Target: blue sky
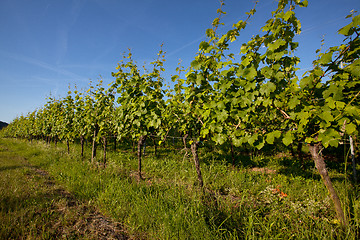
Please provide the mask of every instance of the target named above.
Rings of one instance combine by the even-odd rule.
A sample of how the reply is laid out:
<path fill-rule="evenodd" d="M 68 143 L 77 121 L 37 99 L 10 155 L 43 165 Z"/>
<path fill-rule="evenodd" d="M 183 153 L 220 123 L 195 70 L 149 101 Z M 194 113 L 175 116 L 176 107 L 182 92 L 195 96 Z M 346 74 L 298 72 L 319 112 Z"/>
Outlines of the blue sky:
<path fill-rule="evenodd" d="M 166 72 L 164 76 L 168 82 L 180 59 L 186 69 L 198 50 L 199 43 L 205 39 L 205 30 L 211 27 L 211 22 L 217 15 L 216 11 L 220 5 L 218 0 L 135 0 L 131 1 L 115 0 L 0 0 L 0 121 L 11 122 L 14 118 L 43 106 L 46 102 L 46 97 L 51 94 L 57 97 L 65 97 L 69 85 L 87 89 L 90 79 L 95 83 L 101 76 L 107 84 L 114 80 L 111 76 L 124 52 L 131 48 L 135 60 L 140 64 L 154 60 L 162 42 L 166 53 Z M 300 45 L 296 55 L 301 58 L 301 74 L 311 67 L 311 62 L 316 57 L 315 50 L 320 47 L 323 36 L 325 40 L 325 48 L 341 43 L 342 39 L 336 31 L 350 21 L 344 17 L 353 9 L 360 10 L 360 0 L 309 0 L 309 7 L 298 9 L 297 16 L 302 24 L 302 33 L 297 39 Z M 252 35 L 259 33 L 260 28 L 271 15 L 277 4 L 275 0 L 260 0 L 256 13 L 247 29 L 238 39 L 238 44 L 248 41 Z M 247 17 L 245 13 L 253 7 L 254 0 L 226 0 L 223 10 L 228 14 L 221 20 L 226 24 L 218 30 L 225 33 L 236 22 Z M 234 48 L 234 54 L 238 53 L 239 49 Z"/>

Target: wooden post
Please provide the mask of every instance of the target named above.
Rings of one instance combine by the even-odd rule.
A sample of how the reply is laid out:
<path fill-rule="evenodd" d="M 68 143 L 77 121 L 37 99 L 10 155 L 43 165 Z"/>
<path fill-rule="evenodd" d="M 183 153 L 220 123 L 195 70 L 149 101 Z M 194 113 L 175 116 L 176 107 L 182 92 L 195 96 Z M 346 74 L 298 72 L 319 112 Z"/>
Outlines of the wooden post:
<path fill-rule="evenodd" d="M 232 141 L 230 138 L 231 150 L 232 164 L 234 167 L 235 165 L 235 159 L 234 146 Z"/>
<path fill-rule="evenodd" d="M 357 179 L 356 164 L 355 156 L 354 145 L 352 136 L 349 136 L 350 143 L 350 147 L 352 162 L 353 172 L 354 182 L 357 183 Z"/>
<path fill-rule="evenodd" d="M 142 154 L 141 149 L 146 140 L 147 136 L 145 135 L 146 136 L 141 136 L 139 139 L 137 148 L 138 162 L 138 171 L 139 179 L 142 179 L 142 172 L 141 174 L 142 168 L 142 160 L 141 158 Z"/>
<path fill-rule="evenodd" d="M 67 144 L 67 153 L 70 154 L 70 147 L 69 144 L 70 146 L 69 142 L 68 138 L 66 142 Z"/>
<path fill-rule="evenodd" d="M 200 166 L 198 155 L 198 142 L 193 142 L 191 145 L 191 149 L 193 157 L 196 170 L 200 187 L 203 188 L 204 185 L 202 176 Z"/>
<path fill-rule="evenodd" d="M 83 158 L 84 152 L 84 136 L 80 136 L 81 150 L 81 158 Z"/>
<path fill-rule="evenodd" d="M 106 138 L 107 137 L 103 136 L 103 166 L 105 169 L 106 165 L 106 149 L 107 143 Z"/>
<path fill-rule="evenodd" d="M 114 146 L 113 150 L 116 151 L 117 149 L 117 137 L 115 134 L 114 139 Z"/>
<path fill-rule="evenodd" d="M 96 150 L 97 146 L 96 139 L 98 132 L 98 126 L 96 123 L 95 126 L 93 138 L 92 149 L 92 156 L 91 161 L 93 164 L 96 158 Z"/>
<path fill-rule="evenodd" d="M 157 145 L 156 138 L 154 135 L 153 139 L 154 149 L 154 153 L 156 157 L 157 155 Z"/>

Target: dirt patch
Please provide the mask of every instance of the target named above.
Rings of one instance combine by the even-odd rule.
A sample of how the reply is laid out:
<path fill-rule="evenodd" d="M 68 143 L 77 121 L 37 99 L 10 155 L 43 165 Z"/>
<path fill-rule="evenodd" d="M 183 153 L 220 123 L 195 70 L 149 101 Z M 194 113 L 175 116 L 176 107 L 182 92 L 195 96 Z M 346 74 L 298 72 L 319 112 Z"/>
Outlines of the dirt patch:
<path fill-rule="evenodd" d="M 94 239 L 129 239 L 121 224 L 113 221 L 107 218 L 100 213 L 96 210 L 84 204 L 80 204 L 76 201 L 66 199 L 66 202 L 61 201 L 56 203 L 54 206 L 54 210 L 60 213 L 62 217 L 53 225 L 53 229 L 57 232 L 58 235 L 63 237 L 76 236 L 89 236 Z"/>
<path fill-rule="evenodd" d="M 71 238 L 100 239 L 129 239 L 128 235 L 121 224 L 110 219 L 102 214 L 94 207 L 80 201 L 73 196 L 70 192 L 58 185 L 56 183 L 50 175 L 46 171 L 33 167 L 29 167 L 32 169 L 31 173 L 27 173 L 27 178 L 39 178 L 39 184 L 48 189 L 43 197 L 48 199 L 51 203 L 46 211 L 51 212 L 52 215 L 57 216 L 50 224 L 46 223 L 49 230 L 55 238 L 64 238 L 66 239 Z M 37 214 L 42 214 L 41 212 Z"/>
<path fill-rule="evenodd" d="M 275 174 L 276 172 L 276 170 L 267 168 L 263 168 L 255 167 L 253 168 L 251 168 L 250 171 L 254 172 L 258 172 L 268 174 Z"/>

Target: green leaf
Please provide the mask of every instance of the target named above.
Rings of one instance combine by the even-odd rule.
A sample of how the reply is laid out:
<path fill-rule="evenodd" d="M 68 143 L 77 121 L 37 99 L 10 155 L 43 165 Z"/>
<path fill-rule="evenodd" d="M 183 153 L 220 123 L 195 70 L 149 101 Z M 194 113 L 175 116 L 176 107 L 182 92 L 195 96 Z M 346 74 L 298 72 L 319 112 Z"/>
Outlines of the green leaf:
<path fill-rule="evenodd" d="M 242 59 L 241 64 L 245 67 L 249 65 L 251 61 L 252 60 L 248 57 L 244 57 L 246 58 Z"/>
<path fill-rule="evenodd" d="M 360 25 L 360 15 L 357 15 L 353 17 L 353 21 L 351 22 L 353 22 L 353 26 L 356 27 Z"/>
<path fill-rule="evenodd" d="M 280 71 L 278 71 L 275 75 L 275 79 L 279 81 L 282 81 L 280 80 L 284 79 L 285 75 L 284 77 L 284 72 Z"/>
<path fill-rule="evenodd" d="M 298 6 L 303 7 L 307 7 L 308 5 L 308 0 L 304 0 L 298 4 L 300 5 Z"/>
<path fill-rule="evenodd" d="M 311 137 L 306 137 L 305 140 L 305 142 L 311 144 L 309 143 L 313 143 L 317 141 L 313 138 Z"/>
<path fill-rule="evenodd" d="M 224 135 L 223 135 L 219 133 L 220 134 L 216 134 L 213 138 L 213 139 L 216 143 L 221 145 L 222 144 L 225 142 L 225 138 Z"/>
<path fill-rule="evenodd" d="M 289 108 L 292 109 L 293 109 L 300 104 L 300 101 L 297 96 L 292 96 L 289 101 L 288 104 Z"/>
<path fill-rule="evenodd" d="M 350 65 L 345 68 L 345 70 L 349 72 L 354 76 L 358 78 L 360 77 L 360 59 L 359 59 L 355 61 Z"/>
<path fill-rule="evenodd" d="M 260 88 L 260 93 L 262 94 L 266 94 L 264 95 L 269 96 L 270 94 L 271 93 L 275 91 L 276 90 L 276 86 L 275 84 L 271 82 L 267 82 L 267 83 L 262 85 Z"/>
<path fill-rule="evenodd" d="M 343 86 L 339 86 L 332 84 L 334 85 L 330 85 L 330 87 L 328 89 L 328 93 L 332 94 L 333 98 L 335 101 L 339 101 L 343 99 L 343 91 L 344 87 Z M 329 97 L 328 96 L 327 97 L 324 90 L 324 94 L 323 95 L 325 99 Z"/>
<path fill-rule="evenodd" d="M 352 28 L 352 23 L 349 24 L 345 26 L 339 30 L 338 29 L 338 33 L 342 35 L 347 36 L 351 35 L 353 32 L 352 30 L 351 32 Z"/>
<path fill-rule="evenodd" d="M 326 130 L 320 130 L 319 137 L 318 135 L 318 140 L 321 141 L 325 148 L 326 148 L 330 145 L 331 146 L 337 147 L 340 139 L 340 135 L 339 132 L 331 128 L 327 128 Z"/>
<path fill-rule="evenodd" d="M 272 103 L 272 99 L 268 98 L 264 98 L 266 99 L 262 100 L 263 106 L 266 107 L 271 106 L 273 102 Z"/>
<path fill-rule="evenodd" d="M 334 99 L 331 97 L 326 98 L 325 100 L 327 104 L 330 109 L 335 109 L 336 107 Z"/>
<path fill-rule="evenodd" d="M 326 53 L 321 56 L 321 57 L 317 62 L 322 65 L 324 65 L 330 63 L 331 63 L 332 59 L 332 56 L 333 52 L 328 52 L 330 53 Z"/>
<path fill-rule="evenodd" d="M 195 69 L 195 70 L 199 70 L 201 66 L 201 62 L 200 64 L 197 60 L 193 60 L 191 63 L 191 67 Z"/>
<path fill-rule="evenodd" d="M 352 133 L 356 131 L 356 125 L 352 123 L 349 123 L 348 125 L 347 123 L 345 129 L 347 134 L 351 135 Z"/>
<path fill-rule="evenodd" d="M 212 38 L 214 35 L 214 30 L 212 29 L 207 29 L 206 32 L 207 37 Z"/>
<path fill-rule="evenodd" d="M 270 67 L 266 66 L 262 68 L 261 70 L 261 74 L 262 74 L 266 77 L 264 78 L 270 79 L 272 75 L 273 71 Z"/>
<path fill-rule="evenodd" d="M 253 67 L 249 67 L 251 68 L 245 68 L 244 71 L 243 75 L 246 79 L 251 80 L 253 80 L 257 74 L 257 72 L 255 68 Z"/>
<path fill-rule="evenodd" d="M 286 41 L 282 39 L 278 39 L 274 42 L 269 44 L 268 46 L 268 50 L 273 51 L 277 49 L 286 44 Z"/>
<path fill-rule="evenodd" d="M 224 122 L 228 117 L 228 113 L 224 110 L 220 111 L 222 112 L 218 112 L 217 117 L 218 121 L 220 122 Z"/>
<path fill-rule="evenodd" d="M 232 138 L 233 143 L 235 147 L 237 147 L 241 146 L 243 142 L 242 142 L 241 138 Z"/>
<path fill-rule="evenodd" d="M 314 84 L 313 85 L 314 81 L 314 77 L 311 75 L 309 76 L 303 77 L 300 81 L 300 87 L 303 88 L 311 88 Z"/>
<path fill-rule="evenodd" d="M 319 117 L 327 122 L 330 122 L 334 120 L 334 118 L 331 113 L 330 111 L 324 111 L 320 113 L 319 116 Z"/>
<path fill-rule="evenodd" d="M 196 78 L 196 83 L 199 87 L 204 79 L 203 75 L 202 74 L 198 74 Z"/>
<path fill-rule="evenodd" d="M 254 133 L 256 134 L 251 135 L 248 139 L 248 143 L 252 146 L 254 145 L 254 143 L 258 138 L 258 134 Z"/>
<path fill-rule="evenodd" d="M 133 122 L 133 124 L 139 127 L 140 127 L 141 124 L 139 120 L 137 119 L 136 118 Z"/>
<path fill-rule="evenodd" d="M 204 41 L 202 41 L 199 46 L 200 51 L 201 50 L 205 50 L 204 51 L 210 46 L 208 42 Z"/>
<path fill-rule="evenodd" d="M 261 142 L 260 142 L 255 146 L 258 150 L 262 149 L 265 144 L 263 141 Z"/>
<path fill-rule="evenodd" d="M 335 101 L 335 102 L 337 109 L 343 109 L 345 107 L 345 103 L 341 101 Z"/>
<path fill-rule="evenodd" d="M 287 11 L 284 16 L 284 20 L 287 21 L 288 21 L 290 17 L 294 15 L 294 12 L 292 11 Z"/>
<path fill-rule="evenodd" d="M 243 54 L 245 54 L 247 51 L 248 50 L 246 45 L 243 44 L 240 49 L 240 52 Z"/>
<path fill-rule="evenodd" d="M 285 135 L 283 139 L 282 138 L 282 142 L 287 146 L 290 145 L 293 141 L 294 137 L 291 131 L 288 131 Z"/>
<path fill-rule="evenodd" d="M 358 116 L 360 112 L 360 111 L 359 107 L 353 106 L 349 105 L 351 106 L 347 106 L 345 109 L 345 113 L 351 116 Z"/>
<path fill-rule="evenodd" d="M 276 131 L 271 132 L 266 135 L 266 142 L 270 144 L 273 144 L 274 143 L 274 139 L 279 138 L 281 135 L 281 131 L 276 130 Z"/>
<path fill-rule="evenodd" d="M 218 44 L 223 44 L 225 41 L 227 37 L 227 35 L 223 35 L 218 41 Z"/>

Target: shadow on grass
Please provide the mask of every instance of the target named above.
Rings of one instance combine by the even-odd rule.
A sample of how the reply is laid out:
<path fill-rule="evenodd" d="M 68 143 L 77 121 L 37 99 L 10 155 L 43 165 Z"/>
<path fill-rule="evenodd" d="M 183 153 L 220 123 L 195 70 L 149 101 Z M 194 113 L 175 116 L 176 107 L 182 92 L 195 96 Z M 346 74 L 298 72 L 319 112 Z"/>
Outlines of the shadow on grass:
<path fill-rule="evenodd" d="M 205 221 L 208 226 L 213 232 L 217 234 L 219 239 L 226 239 L 230 238 L 229 233 L 231 236 L 231 238 L 242 239 L 246 239 L 243 233 L 243 229 L 245 225 L 240 218 L 236 217 L 238 216 L 227 210 L 220 205 L 219 199 L 216 198 L 214 193 L 208 190 L 205 190 L 201 197 L 202 205 L 201 213 L 203 216 Z M 229 236 L 223 236 L 224 233 Z"/>
<path fill-rule="evenodd" d="M 302 163 L 298 160 L 290 157 L 286 157 L 281 159 L 280 158 L 279 164 L 280 168 L 278 171 L 279 174 L 282 174 L 286 176 L 295 176 L 293 177 L 299 176 L 304 178 L 305 179 L 312 179 L 319 180 L 321 179 L 320 175 L 314 173 L 313 168 L 314 170 L 314 163 L 311 159 L 307 158 L 303 159 Z"/>
<path fill-rule="evenodd" d="M 0 167 L 0 172 L 3 171 L 12 170 L 22 168 L 23 168 L 25 167 L 20 165 L 16 166 L 17 165 L 13 166 L 4 166 Z"/>

